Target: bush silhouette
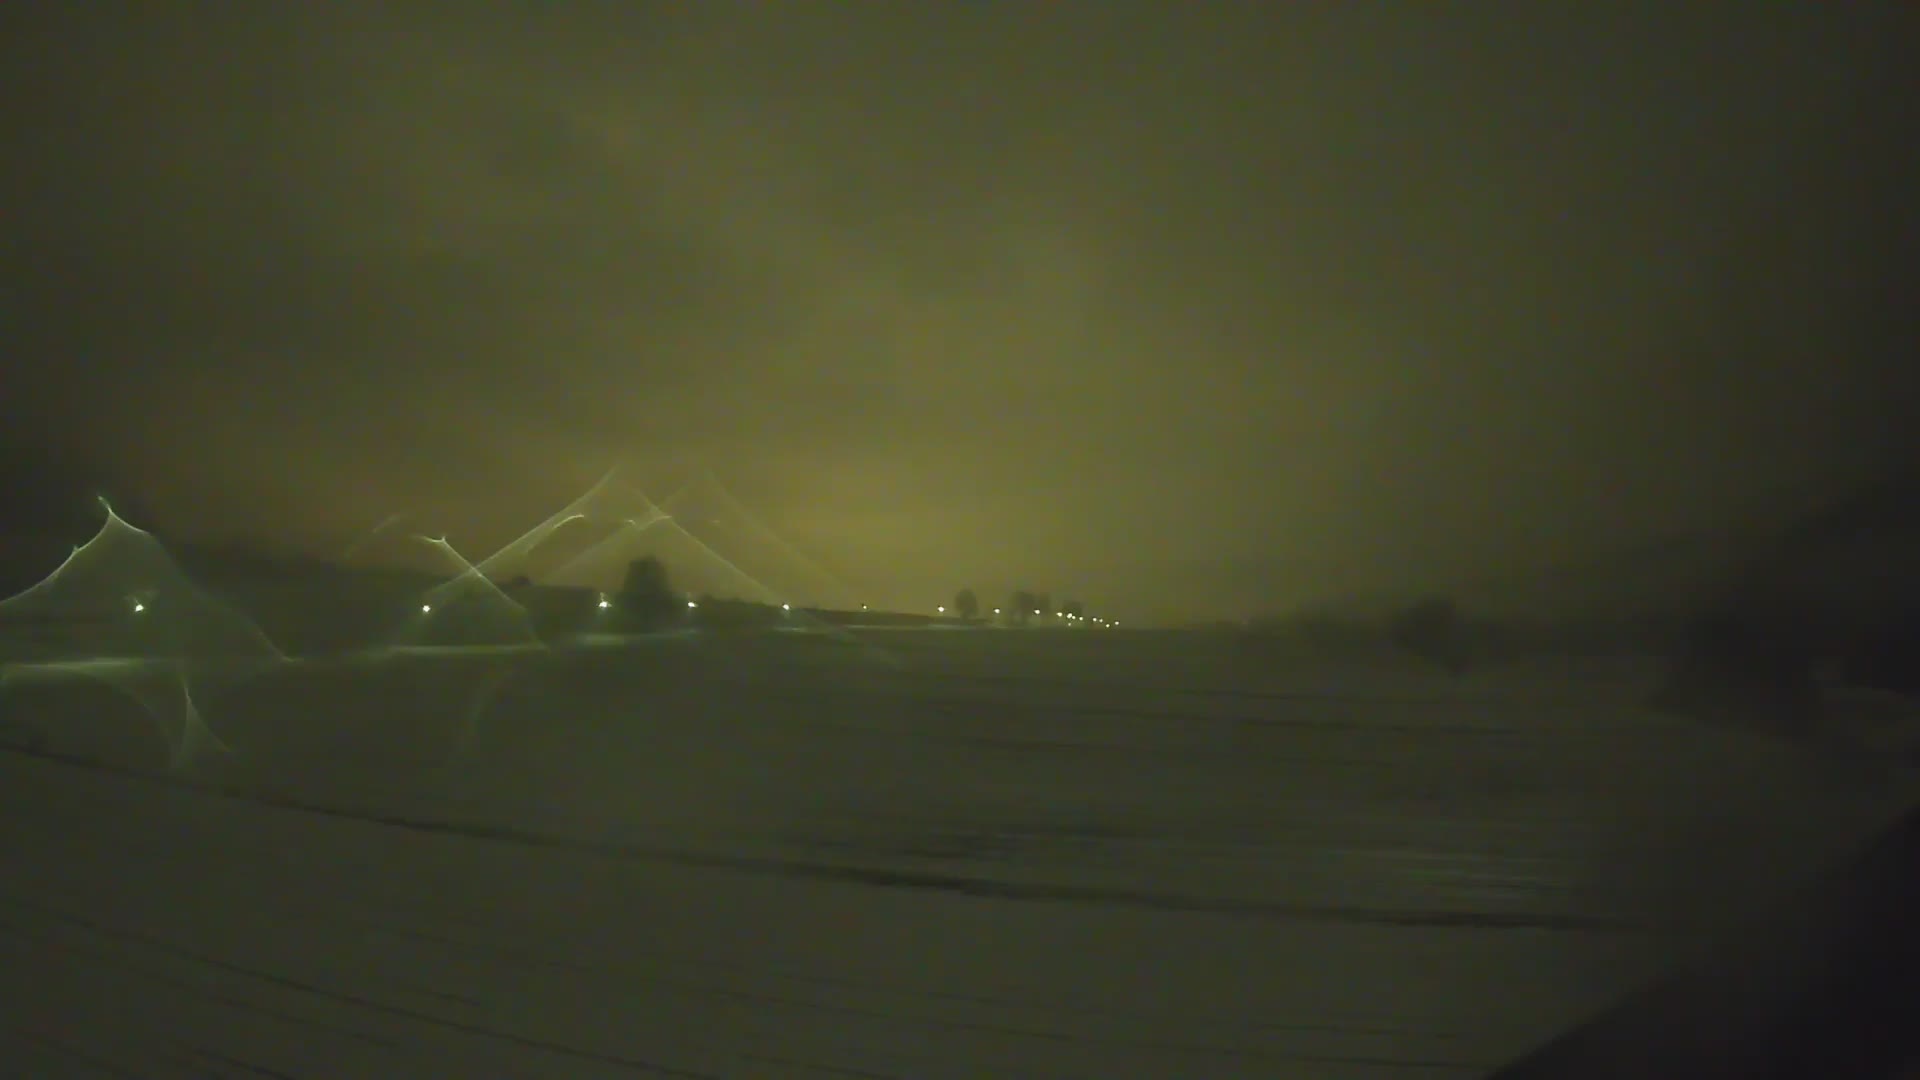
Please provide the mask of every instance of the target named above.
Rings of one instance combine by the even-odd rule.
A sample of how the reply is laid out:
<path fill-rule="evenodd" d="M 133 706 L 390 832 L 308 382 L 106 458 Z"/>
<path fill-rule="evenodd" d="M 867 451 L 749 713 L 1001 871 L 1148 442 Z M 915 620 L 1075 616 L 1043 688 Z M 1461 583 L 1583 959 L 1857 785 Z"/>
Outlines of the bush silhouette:
<path fill-rule="evenodd" d="M 1804 620 L 1737 608 L 1716 612 L 1697 621 L 1689 631 L 1662 684 L 1649 703 L 1653 708 L 1702 720 L 1730 722 L 1739 726 L 1797 735 L 1809 734 L 1818 726 L 1821 710 L 1815 655 Z"/>
<path fill-rule="evenodd" d="M 628 566 L 621 588 L 612 599 L 619 627 L 632 632 L 657 629 L 677 619 L 684 610 L 684 602 L 671 589 L 665 566 L 656 557 L 648 556 L 633 561 Z"/>
<path fill-rule="evenodd" d="M 1419 602 L 1399 612 L 1391 621 L 1388 634 L 1395 646 L 1406 652 L 1436 664 L 1455 674 L 1463 673 L 1468 666 L 1464 621 L 1456 604 L 1449 598 L 1433 597 Z"/>

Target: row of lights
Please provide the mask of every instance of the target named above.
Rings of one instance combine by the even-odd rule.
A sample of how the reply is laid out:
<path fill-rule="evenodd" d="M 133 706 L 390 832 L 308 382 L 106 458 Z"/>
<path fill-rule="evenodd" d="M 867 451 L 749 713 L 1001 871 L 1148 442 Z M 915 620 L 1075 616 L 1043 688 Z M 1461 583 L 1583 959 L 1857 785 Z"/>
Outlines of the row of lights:
<path fill-rule="evenodd" d="M 612 605 L 610 600 L 603 595 L 597 602 L 597 607 L 602 610 L 610 609 Z M 431 604 L 422 604 L 421 609 L 422 614 L 429 614 L 433 610 Z M 697 608 L 697 603 L 689 599 L 685 605 L 690 609 Z M 133 606 L 136 612 L 142 610 L 142 606 L 137 603 Z"/>
<path fill-rule="evenodd" d="M 1116 627 L 1120 625 L 1118 621 L 1104 619 L 1099 617 L 1085 616 L 1062 612 L 1056 613 L 1056 617 L 1064 618 L 1070 621 L 1085 622 L 1104 627 Z M 935 613 L 943 615 L 947 613 L 946 605 L 938 605 Z M 992 610 L 994 615 L 998 616 L 1003 613 L 1001 608 L 997 607 Z M 1044 616 L 1043 612 L 1037 608 L 1031 613 L 1036 616 Z M 869 605 L 861 604 L 861 611 L 869 611 Z M 788 607 L 783 604 L 783 610 Z"/>
<path fill-rule="evenodd" d="M 1065 613 L 1057 613 L 1070 621 L 1086 621 L 1105 627 L 1120 625 L 1117 621 L 1110 622 L 1097 617 L 1088 617 Z M 144 612 L 145 608 L 144 602 L 136 600 L 131 603 L 131 610 L 136 614 Z M 611 601 L 603 595 L 596 604 L 599 609 L 604 610 L 611 608 Z M 420 610 L 424 614 L 430 614 L 433 610 L 432 605 L 423 603 Z M 689 600 L 685 603 L 688 609 L 697 609 L 697 601 Z M 781 605 L 783 611 L 790 612 L 792 606 L 786 602 Z M 945 605 L 937 607 L 937 612 L 943 615 L 946 611 Z M 1002 609 L 997 607 L 992 610 L 996 616 L 1002 614 Z M 1039 609 L 1034 609 L 1033 614 L 1040 617 L 1043 613 Z M 868 610 L 868 605 L 862 605 L 862 610 Z"/>
<path fill-rule="evenodd" d="M 140 600 L 136 599 L 130 601 L 131 611 L 136 614 L 143 613 L 146 609 L 146 604 Z M 610 599 L 603 595 L 597 602 L 597 607 L 602 610 L 610 609 L 612 605 Z M 430 614 L 433 610 L 433 606 L 429 603 L 423 603 L 420 608 L 421 614 Z M 689 600 L 685 603 L 687 608 L 694 609 L 698 606 L 696 601 Z M 784 602 L 781 606 L 783 611 L 791 611 L 791 605 Z"/>
<path fill-rule="evenodd" d="M 610 599 L 603 595 L 598 602 L 598 608 L 603 610 L 608 609 L 612 606 Z M 686 607 L 690 609 L 696 609 L 698 605 L 696 601 L 689 599 L 686 603 Z M 791 605 L 788 603 L 783 603 L 781 607 L 783 611 L 791 611 Z"/>
<path fill-rule="evenodd" d="M 1118 622 L 1109 622 L 1097 617 L 1088 617 L 1065 613 L 1056 614 L 1071 621 L 1085 621 L 1104 626 L 1119 626 Z M 605 610 L 611 607 L 611 602 L 604 594 L 596 604 L 599 609 Z M 697 609 L 697 601 L 688 600 L 685 605 L 690 609 Z M 432 609 L 430 604 L 423 604 L 421 609 L 423 613 L 430 613 Z M 132 609 L 136 612 L 143 611 L 143 605 L 137 602 Z M 947 610 L 943 604 L 936 608 L 938 614 L 945 614 Z M 783 603 L 781 607 L 783 611 L 791 612 L 791 604 Z M 996 608 L 992 610 L 996 616 L 1002 614 L 1002 609 Z M 1032 612 L 1036 616 L 1044 615 L 1038 608 Z M 863 604 L 860 610 L 869 611 L 869 605 Z"/>
<path fill-rule="evenodd" d="M 1055 613 L 1057 617 L 1064 618 L 1070 621 L 1087 622 L 1104 627 L 1116 627 L 1121 624 L 1116 621 L 1105 620 L 1099 617 L 1082 616 L 1069 613 L 1061 612 Z M 1034 609 L 1032 615 L 1044 617 L 1044 613 L 1039 609 Z M 994 615 L 998 616 L 1002 614 L 1002 609 L 997 607 L 992 610 Z M 943 605 L 938 610 L 944 614 L 945 609 Z"/>

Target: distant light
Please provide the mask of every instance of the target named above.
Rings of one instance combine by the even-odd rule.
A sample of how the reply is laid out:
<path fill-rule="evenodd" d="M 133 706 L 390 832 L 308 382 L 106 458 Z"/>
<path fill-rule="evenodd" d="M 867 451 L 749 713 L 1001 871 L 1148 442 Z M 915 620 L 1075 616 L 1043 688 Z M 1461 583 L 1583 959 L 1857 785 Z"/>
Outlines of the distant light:
<path fill-rule="evenodd" d="M 430 613 L 433 607 L 429 604 L 423 604 L 421 607 L 421 613 Z"/>
<path fill-rule="evenodd" d="M 697 604 L 695 601 L 689 600 L 686 605 L 689 609 L 696 608 Z"/>
<path fill-rule="evenodd" d="M 1002 613 L 1000 608 L 997 607 L 993 609 L 993 614 L 998 615 Z"/>
<path fill-rule="evenodd" d="M 144 604 L 136 601 L 132 606 L 132 611 L 135 613 L 142 613 L 145 609 Z"/>
<path fill-rule="evenodd" d="M 1034 609 L 1033 614 L 1037 616 L 1042 614 L 1039 609 Z"/>
<path fill-rule="evenodd" d="M 869 606 L 863 603 L 860 608 L 864 611 L 869 610 Z"/>
<path fill-rule="evenodd" d="M 598 601 L 598 608 L 603 609 L 608 609 L 611 605 L 609 600 L 603 598 Z"/>
<path fill-rule="evenodd" d="M 946 610 L 944 606 L 939 606 L 937 609 L 937 613 L 944 613 Z"/>
<path fill-rule="evenodd" d="M 782 603 L 782 611 L 790 611 L 791 609 L 790 604 L 786 603 Z"/>

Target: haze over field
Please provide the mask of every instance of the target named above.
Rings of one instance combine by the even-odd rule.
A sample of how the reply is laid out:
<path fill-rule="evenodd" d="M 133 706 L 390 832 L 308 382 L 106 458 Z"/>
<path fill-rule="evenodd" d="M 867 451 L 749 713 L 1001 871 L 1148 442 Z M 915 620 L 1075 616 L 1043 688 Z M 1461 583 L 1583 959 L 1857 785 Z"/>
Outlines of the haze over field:
<path fill-rule="evenodd" d="M 0 364 L 0 1059 L 24 1077 L 1238 1077 L 1363 1080 L 1476 1077 L 1539 1046 L 1512 1080 L 1619 1074 L 1870 1080 L 1911 1061 L 1920 823 L 1920 318 L 1902 272 L 1920 246 L 1920 7 L 1910 4 L 741 4 L 412 5 L 349 0 L 319 5 L 17 4 L 0 7 Z"/>
<path fill-rule="evenodd" d="M 997 596 L 1022 586 L 1105 595 L 1123 620 L 1246 617 L 1336 595 L 1455 587 L 1493 572 L 1525 574 L 1800 506 L 1911 442 L 1913 314 L 1892 274 L 1915 239 L 1911 5 L 1771 6 L 1730 17 L 1672 5 L 1196 8 L 1132 3 L 778 10 L 732 2 L 460 11 L 344 2 L 293 10 L 23 5 L 5 14 L 6 198 L 6 421 L 15 441 L 66 450 L 143 497 L 163 528 L 330 555 L 388 514 L 426 512 L 460 551 L 493 549 L 622 459 L 670 487 L 681 455 L 713 464 L 784 535 L 897 610 L 919 610 L 965 583 Z"/>

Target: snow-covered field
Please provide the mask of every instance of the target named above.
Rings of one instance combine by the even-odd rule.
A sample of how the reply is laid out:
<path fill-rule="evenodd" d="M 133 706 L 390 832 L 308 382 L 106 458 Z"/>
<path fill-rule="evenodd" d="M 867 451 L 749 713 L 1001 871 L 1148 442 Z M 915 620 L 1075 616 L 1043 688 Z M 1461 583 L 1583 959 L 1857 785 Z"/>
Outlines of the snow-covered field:
<path fill-rule="evenodd" d="M 1178 1077 L 1451 1077 L 1482 1074 L 1759 913 L 1920 796 L 1907 774 L 1815 758 L 1786 744 L 1643 713 L 1653 663 L 1565 662 L 1446 677 L 1405 662 L 1251 658 L 1208 636 L 1120 632 L 878 633 L 835 637 L 667 638 L 547 652 L 455 650 L 283 665 L 178 686 L 163 669 L 10 681 L 0 702 L 11 731 L 39 733 L 41 752 L 0 752 L 0 1054 L 21 1077 Z M 169 755 L 189 699 L 211 737 L 169 771 Z"/>

